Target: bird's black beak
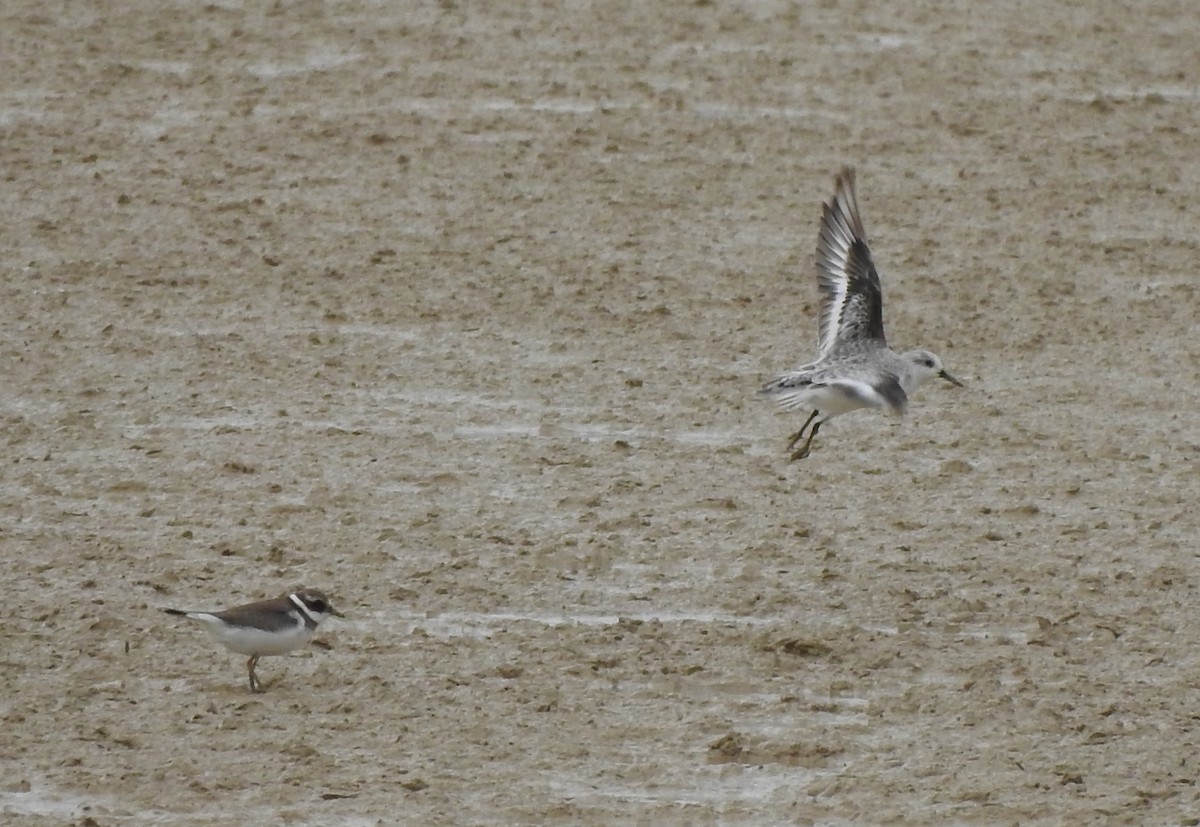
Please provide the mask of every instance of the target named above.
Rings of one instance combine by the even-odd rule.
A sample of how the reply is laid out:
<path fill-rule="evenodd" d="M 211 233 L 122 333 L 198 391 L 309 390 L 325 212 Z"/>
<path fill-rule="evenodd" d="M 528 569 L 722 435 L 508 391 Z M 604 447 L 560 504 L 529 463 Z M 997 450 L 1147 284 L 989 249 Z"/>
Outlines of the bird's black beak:
<path fill-rule="evenodd" d="M 939 377 L 959 387 L 964 387 L 963 383 L 954 377 L 945 370 L 943 369 L 938 374 Z"/>

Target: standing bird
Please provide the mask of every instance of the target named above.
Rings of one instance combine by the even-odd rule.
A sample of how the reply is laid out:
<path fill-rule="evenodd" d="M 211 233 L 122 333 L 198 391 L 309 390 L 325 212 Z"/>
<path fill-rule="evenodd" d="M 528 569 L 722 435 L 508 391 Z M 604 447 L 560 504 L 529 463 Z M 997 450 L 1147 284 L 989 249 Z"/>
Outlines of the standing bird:
<path fill-rule="evenodd" d="M 260 657 L 271 655 L 281 655 L 303 646 L 310 640 L 320 623 L 329 616 L 345 617 L 342 613 L 334 609 L 324 593 L 315 589 L 301 589 L 295 592 L 271 599 L 246 604 L 218 612 L 190 611 L 174 609 L 163 609 L 167 614 L 183 616 L 203 622 L 209 635 L 229 650 L 249 656 L 248 667 L 251 693 L 262 692 L 262 686 L 256 675 L 255 668 Z"/>
<path fill-rule="evenodd" d="M 961 387 L 962 383 L 945 371 L 939 358 L 926 350 L 912 350 L 898 355 L 888 347 L 884 334 L 881 287 L 858 208 L 853 168 L 844 167 L 836 177 L 833 202 L 824 204 L 816 255 L 817 279 L 821 297 L 818 359 L 775 377 L 761 388 L 760 394 L 772 396 L 785 410 L 811 410 L 800 430 L 791 436 L 787 450 L 792 451 L 803 438 L 803 444 L 791 454 L 791 461 L 806 458 L 820 426 L 834 417 L 861 408 L 885 409 L 897 417 L 905 412 L 909 396 L 929 378 L 938 377 Z"/>

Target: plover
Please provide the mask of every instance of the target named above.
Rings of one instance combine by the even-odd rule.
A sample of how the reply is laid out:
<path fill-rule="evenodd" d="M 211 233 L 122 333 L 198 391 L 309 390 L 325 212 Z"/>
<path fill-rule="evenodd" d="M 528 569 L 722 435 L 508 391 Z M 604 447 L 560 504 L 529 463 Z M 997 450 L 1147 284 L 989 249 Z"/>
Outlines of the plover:
<path fill-rule="evenodd" d="M 835 417 L 860 408 L 884 409 L 896 416 L 904 414 L 909 396 L 928 379 L 938 377 L 961 387 L 962 383 L 945 370 L 938 356 L 922 348 L 898 354 L 887 346 L 884 331 L 881 287 L 858 208 L 854 170 L 845 166 L 836 177 L 834 199 L 824 205 L 816 252 L 816 276 L 821 297 L 818 358 L 776 377 L 762 387 L 760 393 L 774 397 L 785 410 L 811 410 L 801 429 L 791 436 L 787 450 L 792 451 L 803 438 L 803 444 L 791 454 L 791 461 L 808 457 L 812 442 L 822 424 Z"/>
<path fill-rule="evenodd" d="M 229 650 L 249 656 L 248 667 L 251 693 L 262 692 L 262 686 L 255 673 L 256 662 L 264 656 L 285 654 L 306 644 L 312 637 L 319 624 L 329 616 L 345 617 L 342 613 L 334 609 L 324 592 L 314 589 L 302 589 L 276 598 L 254 602 L 217 612 L 182 610 L 170 608 L 163 610 L 169 614 L 183 616 L 203 622 L 210 636 Z"/>

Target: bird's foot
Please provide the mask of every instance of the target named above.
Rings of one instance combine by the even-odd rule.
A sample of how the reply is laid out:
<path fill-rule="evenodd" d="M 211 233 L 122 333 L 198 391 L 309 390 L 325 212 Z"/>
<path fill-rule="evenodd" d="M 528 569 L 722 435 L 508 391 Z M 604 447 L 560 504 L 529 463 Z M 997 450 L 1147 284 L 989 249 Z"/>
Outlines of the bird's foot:
<path fill-rule="evenodd" d="M 810 440 L 801 448 L 793 452 L 790 456 L 789 461 L 795 461 L 803 459 L 810 455 Z"/>

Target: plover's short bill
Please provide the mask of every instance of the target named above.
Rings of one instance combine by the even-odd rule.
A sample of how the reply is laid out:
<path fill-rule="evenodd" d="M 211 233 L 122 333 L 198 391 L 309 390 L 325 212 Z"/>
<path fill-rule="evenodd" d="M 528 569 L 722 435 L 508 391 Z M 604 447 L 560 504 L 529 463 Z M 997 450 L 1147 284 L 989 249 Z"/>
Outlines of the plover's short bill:
<path fill-rule="evenodd" d="M 774 397 L 784 409 L 811 411 L 799 431 L 791 436 L 788 446 L 793 461 L 808 456 L 812 442 L 822 424 L 836 416 L 861 408 L 883 409 L 895 415 L 904 414 L 909 396 L 929 378 L 939 377 L 961 387 L 962 383 L 945 371 L 939 358 L 926 350 L 913 350 L 898 354 L 888 347 L 884 333 L 881 283 L 872 259 L 857 202 L 854 171 L 846 166 L 836 177 L 834 199 L 825 204 L 817 242 L 816 273 L 821 296 L 818 358 L 776 377 L 763 386 L 760 393 Z"/>
<path fill-rule="evenodd" d="M 314 589 L 303 589 L 277 598 L 255 602 L 216 612 L 163 609 L 168 614 L 183 616 L 203 622 L 210 636 L 229 650 L 249 656 L 248 667 L 251 693 L 262 692 L 262 685 L 255 673 L 256 662 L 264 656 L 285 654 L 306 644 L 312 637 L 319 624 L 329 616 L 344 617 L 342 613 L 334 609 L 324 592 Z"/>

